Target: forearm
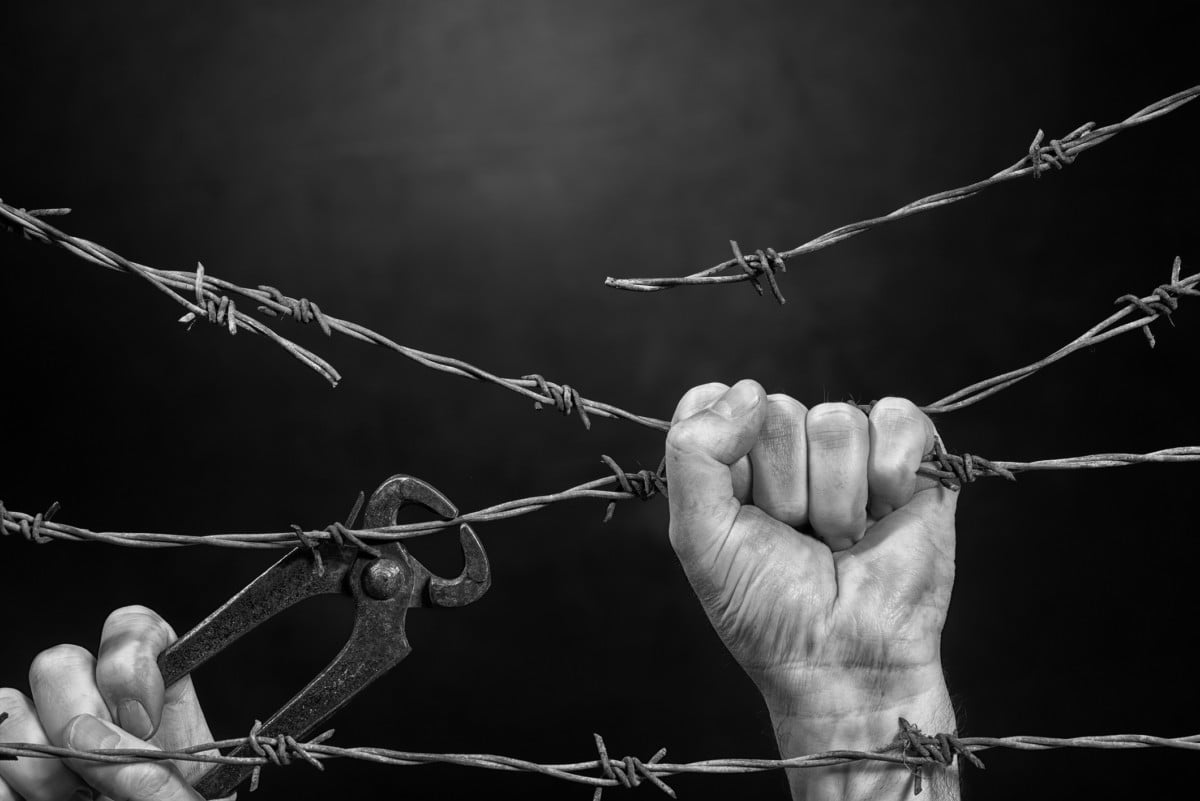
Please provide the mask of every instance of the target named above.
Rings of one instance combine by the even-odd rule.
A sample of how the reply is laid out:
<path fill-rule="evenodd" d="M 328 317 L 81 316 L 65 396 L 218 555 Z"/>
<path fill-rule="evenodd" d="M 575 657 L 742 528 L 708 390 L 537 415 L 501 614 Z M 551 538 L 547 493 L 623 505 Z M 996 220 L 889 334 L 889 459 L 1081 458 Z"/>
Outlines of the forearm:
<path fill-rule="evenodd" d="M 899 731 L 900 716 L 930 733 L 956 733 L 955 714 L 939 669 L 935 682 L 913 694 L 865 693 L 826 682 L 819 695 L 803 689 L 798 693 L 769 704 L 780 753 L 785 758 L 842 749 L 874 751 L 893 742 Z M 834 767 L 794 769 L 787 771 L 793 798 L 797 801 L 853 801 L 857 799 L 888 801 L 911 797 L 914 787 L 913 770 L 902 764 L 865 760 Z M 924 769 L 922 792 L 931 801 L 956 801 L 959 797 L 958 764 Z"/>

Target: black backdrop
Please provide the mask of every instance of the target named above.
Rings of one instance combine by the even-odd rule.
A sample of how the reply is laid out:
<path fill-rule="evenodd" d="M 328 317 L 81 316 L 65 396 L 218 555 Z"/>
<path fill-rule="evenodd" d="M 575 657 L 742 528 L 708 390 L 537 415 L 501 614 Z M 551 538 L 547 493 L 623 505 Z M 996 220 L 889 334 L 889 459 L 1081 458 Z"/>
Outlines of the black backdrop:
<path fill-rule="evenodd" d="M 806 257 L 785 276 L 786 308 L 737 285 L 636 296 L 603 288 L 605 275 L 682 274 L 726 258 L 728 239 L 787 248 L 825 230 L 988 175 L 1020 157 L 1037 127 L 1059 136 L 1090 118 L 1106 124 L 1197 81 L 1191 26 L 1144 4 L 1106 15 L 1085 4 L 598 3 L 379 3 L 211 3 L 187 13 L 160 3 L 12 5 L 1 17 L 0 197 L 20 207 L 73 206 L 61 226 L 145 263 L 277 286 L 415 347 L 466 359 L 504 376 L 538 371 L 598 399 L 661 417 L 689 385 L 748 376 L 808 402 L 899 394 L 923 401 L 1042 356 L 1108 314 L 1114 297 L 1166 281 L 1173 256 L 1198 269 L 1200 103 L 1113 139 L 1061 173 L 1010 184 Z M 10 235 L 0 237 L 3 449 L 0 498 L 28 512 L 62 500 L 61 520 L 98 529 L 208 533 L 322 525 L 344 515 L 355 493 L 398 471 L 422 475 L 468 509 L 601 477 L 600 452 L 634 468 L 658 463 L 662 436 L 627 423 L 598 420 L 590 431 L 503 390 L 428 371 L 385 351 L 284 323 L 283 331 L 331 359 L 345 378 L 336 390 L 263 339 L 174 324 L 181 311 L 139 282 Z M 337 742 L 434 751 L 496 752 L 548 761 L 589 759 L 595 730 L 617 751 L 646 757 L 663 744 L 675 760 L 776 754 L 768 718 L 754 690 L 711 632 L 667 544 L 665 503 L 625 504 L 605 527 L 600 502 L 568 505 L 480 529 L 496 569 L 486 601 L 458 612 L 410 615 L 414 655 L 336 718 Z M 1195 466 L 1179 465 L 1028 477 L 969 486 L 960 507 L 959 575 L 943 653 L 963 730 L 971 735 L 1200 732 L 1194 671 Z M 1138 333 L 1082 353 L 990 401 L 938 421 L 951 446 L 999 458 L 1026 459 L 1195 443 L 1196 406 L 1187 385 L 1200 338 L 1189 300 L 1152 352 Z M 104 615 L 119 604 L 146 603 L 185 630 L 278 556 L 209 549 L 146 552 L 96 545 L 30 545 L 12 536 L 0 544 L 0 683 L 24 688 L 31 657 L 57 641 L 95 645 Z M 196 677 L 216 735 L 236 736 L 275 708 L 335 652 L 346 632 L 347 609 L 315 603 L 272 625 Z M 1194 774 L 1194 756 L 1172 752 L 988 753 L 988 772 L 967 777 L 972 798 L 1120 797 Z M 266 772 L 260 798 L 293 798 L 367 791 L 426 796 L 584 797 L 588 791 L 541 778 L 446 767 L 390 768 L 339 762 L 320 775 L 304 766 Z M 785 797 L 783 774 L 675 779 L 683 798 Z M 432 537 L 415 548 L 437 568 L 454 570 L 453 547 Z"/>

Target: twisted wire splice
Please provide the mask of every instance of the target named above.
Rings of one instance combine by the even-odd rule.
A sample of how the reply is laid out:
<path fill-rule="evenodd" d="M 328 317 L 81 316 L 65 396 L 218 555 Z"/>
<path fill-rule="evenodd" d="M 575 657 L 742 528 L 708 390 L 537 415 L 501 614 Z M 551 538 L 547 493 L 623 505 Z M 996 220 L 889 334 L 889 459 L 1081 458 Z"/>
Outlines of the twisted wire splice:
<path fill-rule="evenodd" d="M 320 577 L 324 577 L 325 573 L 325 569 L 323 559 L 318 548 L 319 543 L 315 540 L 299 525 L 294 523 L 289 526 L 295 533 L 299 543 L 299 547 L 307 549 L 310 553 L 314 561 L 313 568 L 314 573 Z"/>
<path fill-rule="evenodd" d="M 644 501 L 653 497 L 657 494 L 667 495 L 665 468 L 665 455 L 654 472 L 646 469 L 633 473 L 623 470 L 613 458 L 602 454 L 601 459 L 613 472 L 621 491 Z M 615 511 L 617 500 L 612 498 L 607 504 L 603 522 L 608 524 Z"/>
<path fill-rule="evenodd" d="M 196 300 L 196 306 L 203 310 L 205 318 L 211 323 L 227 328 L 231 335 L 237 335 L 237 310 L 235 301 L 223 294 L 216 297 L 213 293 L 206 293 L 204 283 L 204 267 L 202 263 L 197 262 L 193 287 Z M 186 325 L 189 332 L 200 315 L 197 311 L 189 311 L 180 318 L 178 322 Z"/>
<path fill-rule="evenodd" d="M 960 455 L 948 453 L 940 436 L 934 436 L 934 452 L 926 456 L 924 461 L 933 463 L 936 467 L 923 464 L 917 474 L 937 479 L 946 489 L 959 490 L 963 484 L 972 483 L 981 477 L 997 476 L 1012 481 L 1016 480 L 1014 472 L 990 460 L 968 453 Z"/>
<path fill-rule="evenodd" d="M 551 399 L 556 409 L 565 416 L 569 416 L 573 412 L 577 412 L 586 429 L 590 430 L 591 424 L 584 401 L 576 389 L 566 384 L 558 385 L 550 385 L 541 374 L 530 374 L 521 377 L 526 380 L 531 380 L 535 382 L 540 392 Z M 543 402 L 539 400 L 534 402 L 534 407 L 539 410 L 544 407 Z"/>
<path fill-rule="evenodd" d="M 761 248 L 758 252 L 750 257 L 744 256 L 736 241 L 730 239 L 730 245 L 737 263 L 749 278 L 751 284 L 760 297 L 764 294 L 762 287 L 758 280 L 760 274 L 766 277 L 773 296 L 781 306 L 787 302 L 781 292 L 775 274 L 777 268 L 786 273 L 786 263 L 773 248 L 768 248 L 766 253 Z"/>
<path fill-rule="evenodd" d="M 660 778 L 650 771 L 650 767 L 659 763 L 666 756 L 667 748 L 661 748 L 645 763 L 636 757 L 628 756 L 619 761 L 613 761 L 610 757 L 601 734 L 593 734 L 598 753 L 602 775 L 605 779 L 614 780 L 625 788 L 638 787 L 643 779 L 648 780 L 663 792 L 672 798 L 677 798 L 676 792 Z M 601 801 L 605 785 L 597 785 L 593 794 L 593 801 Z"/>
<path fill-rule="evenodd" d="M 284 316 L 305 324 L 316 320 L 323 333 L 328 337 L 332 337 L 332 330 L 327 319 L 320 309 L 317 303 L 304 298 L 295 299 L 285 295 L 275 287 L 267 285 L 258 285 L 258 289 L 269 294 L 272 298 L 283 310 L 278 311 L 270 306 L 263 305 L 257 306 L 258 310 L 272 317 L 279 317 Z"/>
<path fill-rule="evenodd" d="M 323 771 L 325 767 L 306 750 L 306 746 L 316 745 L 324 742 L 333 736 L 334 730 L 330 729 L 304 743 L 300 743 L 293 736 L 284 734 L 268 738 L 259 737 L 262 727 L 262 722 L 256 719 L 246 738 L 247 745 L 260 757 L 264 757 L 272 764 L 278 766 L 290 765 L 293 757 L 299 757 L 317 769 Z M 253 792 L 257 790 L 263 765 L 255 765 L 251 777 L 249 791 Z"/>
<path fill-rule="evenodd" d="M 18 531 L 26 540 L 39 545 L 52 541 L 54 537 L 43 532 L 43 526 L 49 523 L 61 507 L 59 501 L 54 501 L 45 512 L 35 514 L 31 518 L 23 516 L 18 518 L 8 511 L 1 500 L 0 502 L 0 530 L 5 536 L 9 536 L 9 531 L 3 524 L 7 522 L 17 527 Z"/>
<path fill-rule="evenodd" d="M 1180 295 L 1200 297 L 1200 290 L 1181 281 L 1181 258 L 1177 256 L 1172 265 L 1171 282 L 1160 285 L 1153 290 L 1152 298 L 1145 300 L 1133 294 L 1125 294 L 1115 300 L 1114 305 L 1126 305 L 1139 311 L 1151 318 L 1164 316 L 1173 324 L 1172 314 L 1178 307 Z M 1150 347 L 1155 347 L 1156 341 L 1150 326 L 1153 319 L 1149 319 L 1141 327 Z"/>
<path fill-rule="evenodd" d="M 1073 164 L 1078 154 L 1063 147 L 1072 143 L 1080 143 L 1090 135 L 1096 122 L 1087 122 L 1060 139 L 1051 139 L 1047 146 L 1042 146 L 1044 131 L 1038 130 L 1028 150 L 1028 158 L 1035 179 L 1039 179 L 1042 172 L 1052 166 L 1060 170 L 1066 165 Z"/>
<path fill-rule="evenodd" d="M 351 528 L 358 517 L 365 499 L 365 494 L 360 491 L 345 523 L 336 521 L 326 526 L 323 530 L 333 542 L 340 547 L 348 543 L 375 558 L 379 558 L 382 554 L 379 549 L 362 540 Z M 322 578 L 325 574 L 324 563 L 318 548 L 319 543 L 312 535 L 297 524 L 289 524 L 300 543 L 300 546 L 309 550 L 314 560 L 313 571 Z"/>
<path fill-rule="evenodd" d="M 965 758 L 974 766 L 980 769 L 985 769 L 983 762 L 961 743 L 959 737 L 946 733 L 927 735 L 923 734 L 919 727 L 900 717 L 899 722 L 900 731 L 893 745 L 900 748 L 902 757 L 913 751 L 926 762 L 919 764 L 904 763 L 912 773 L 914 778 L 914 795 L 918 795 L 922 792 L 923 778 L 923 767 L 932 764 L 948 767 L 953 764 L 955 757 Z"/>

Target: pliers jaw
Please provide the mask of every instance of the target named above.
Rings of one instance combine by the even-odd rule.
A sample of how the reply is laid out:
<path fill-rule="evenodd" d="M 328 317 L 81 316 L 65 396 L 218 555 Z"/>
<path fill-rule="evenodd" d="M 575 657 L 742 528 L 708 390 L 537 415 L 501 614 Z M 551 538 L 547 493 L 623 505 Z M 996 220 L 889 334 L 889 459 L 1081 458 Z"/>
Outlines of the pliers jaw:
<path fill-rule="evenodd" d="M 374 680 L 405 658 L 411 650 L 404 627 L 409 607 L 452 607 L 468 605 L 483 595 L 491 585 L 491 569 L 482 544 L 469 525 L 461 525 L 459 535 L 465 564 L 460 576 L 449 580 L 433 574 L 397 541 L 374 547 L 377 556 L 329 539 L 317 545 L 324 568 L 318 572 L 307 548 L 295 548 L 159 656 L 159 668 L 168 687 L 261 623 L 306 598 L 323 594 L 347 594 L 356 600 L 356 614 L 352 632 L 338 656 L 303 689 L 262 725 L 259 735 L 305 737 Z M 384 528 L 395 525 L 398 510 L 415 503 L 448 520 L 457 517 L 457 508 L 437 489 L 412 476 L 396 475 L 386 480 L 372 495 L 365 510 L 365 528 Z M 194 785 L 205 798 L 227 797 L 252 772 L 254 765 L 216 765 Z M 235 756 L 252 756 L 246 745 L 230 753 Z"/>
<path fill-rule="evenodd" d="M 432 574 L 398 543 L 392 543 L 380 549 L 381 557 L 367 565 L 362 581 L 367 596 L 380 600 L 386 597 L 394 597 L 406 585 L 412 589 L 409 606 L 436 606 L 447 607 L 464 606 L 476 600 L 486 592 L 491 582 L 490 566 L 482 543 L 469 524 L 461 524 L 459 538 L 464 557 L 464 567 L 458 578 L 446 579 Z M 367 505 L 364 521 L 366 528 L 384 528 L 396 525 L 398 511 L 406 505 L 417 504 L 447 520 L 457 518 L 458 510 L 445 495 L 427 483 L 408 475 L 396 475 L 388 479 L 376 489 Z"/>

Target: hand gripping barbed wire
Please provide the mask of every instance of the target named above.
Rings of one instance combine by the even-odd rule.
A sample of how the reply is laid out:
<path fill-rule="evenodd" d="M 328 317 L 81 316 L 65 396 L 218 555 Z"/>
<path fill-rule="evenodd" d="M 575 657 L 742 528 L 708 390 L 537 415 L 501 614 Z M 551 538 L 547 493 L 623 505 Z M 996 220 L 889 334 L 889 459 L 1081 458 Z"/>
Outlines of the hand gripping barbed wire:
<path fill-rule="evenodd" d="M 893 741 L 876 750 L 836 750 L 782 759 L 728 758 L 676 763 L 664 762 L 667 750 L 662 748 L 646 761 L 630 756 L 612 759 L 601 735 L 593 735 L 598 758 L 571 763 L 539 763 L 503 755 L 413 752 L 377 747 L 341 747 L 329 744 L 333 729 L 303 742 L 288 736 L 262 736 L 258 720 L 247 736 L 206 743 L 170 751 L 134 748 L 79 750 L 66 747 L 32 743 L 0 742 L 0 759 L 29 758 L 70 758 L 117 764 L 168 760 L 215 764 L 234 764 L 283 767 L 299 760 L 323 771 L 326 759 L 346 758 L 394 766 L 445 764 L 488 770 L 533 773 L 594 788 L 594 801 L 599 801 L 603 789 L 638 786 L 644 779 L 674 799 L 676 792 L 664 779 L 685 774 L 742 774 L 778 770 L 807 769 L 870 761 L 902 765 L 914 772 L 914 792 L 919 792 L 922 771 L 943 769 L 963 759 L 980 769 L 985 768 L 977 753 L 994 748 L 1034 751 L 1074 748 L 1121 750 L 1155 748 L 1200 751 L 1200 735 L 1172 738 L 1138 734 L 1105 735 L 1064 738 L 1029 736 L 991 737 L 957 737 L 949 734 L 923 735 L 919 729 L 901 718 L 899 733 Z M 233 757 L 219 752 L 248 744 L 256 753 L 252 756 Z M 251 789 L 258 787 L 256 773 Z"/>
<path fill-rule="evenodd" d="M 1060 139 L 1052 139 L 1044 145 L 1045 131 L 1038 130 L 1027 152 L 1020 160 L 984 180 L 924 197 L 884 215 L 844 225 L 788 250 L 778 252 L 771 248 L 744 255 L 736 242 L 730 241 L 734 257 L 702 271 L 680 277 L 622 278 L 607 277 L 606 286 L 630 291 L 655 292 L 678 286 L 712 285 L 749 282 L 761 297 L 765 292 L 759 278 L 765 278 L 772 296 L 782 305 L 785 301 L 775 275 L 787 269 L 787 260 L 814 252 L 884 224 L 966 199 L 991 186 L 1031 175 L 1036 178 L 1049 169 L 1060 169 L 1074 162 L 1078 155 L 1110 139 L 1119 133 L 1172 112 L 1200 95 L 1200 84 L 1153 103 L 1120 122 L 1098 128 L 1090 121 Z M 739 268 L 737 273 L 721 274 L 734 267 Z"/>

